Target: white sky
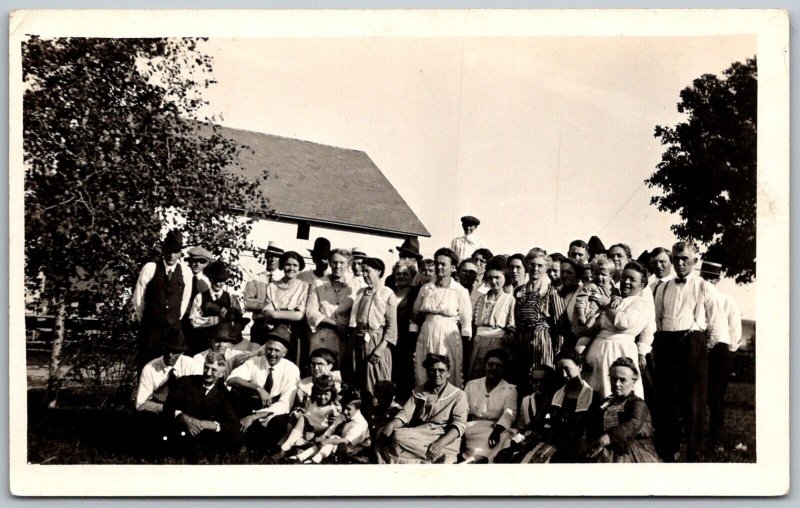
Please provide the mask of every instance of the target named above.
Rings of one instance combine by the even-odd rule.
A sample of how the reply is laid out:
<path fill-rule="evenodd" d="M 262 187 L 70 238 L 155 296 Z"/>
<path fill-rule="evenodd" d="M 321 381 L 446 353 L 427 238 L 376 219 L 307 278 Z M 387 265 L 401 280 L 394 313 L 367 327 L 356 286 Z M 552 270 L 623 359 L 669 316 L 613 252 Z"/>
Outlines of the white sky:
<path fill-rule="evenodd" d="M 461 232 L 459 217 L 470 213 L 483 221 L 477 232 L 496 253 L 526 251 L 534 246 L 565 253 L 570 240 L 598 235 L 607 246 L 620 241 L 631 245 L 635 258 L 641 251 L 676 241 L 668 228 L 678 220 L 648 205 L 653 192 L 642 183 L 654 170 L 664 149 L 652 135 L 655 124 L 673 125 L 682 119 L 676 110 L 680 90 L 704 73 L 719 74 L 733 62 L 751 57 L 757 52 L 754 36 L 716 37 L 343 38 L 329 39 L 212 39 L 202 48 L 214 56 L 214 77 L 218 82 L 205 95 L 212 113 L 222 113 L 225 125 L 365 151 L 402 195 L 433 235 L 420 240 L 423 252 L 429 254 Z M 739 287 L 726 279 L 719 287 L 735 295 L 745 318 L 755 317 L 755 287 Z M 368 200 L 370 196 L 353 196 L 353 200 Z M 307 241 L 287 248 L 305 248 Z"/>

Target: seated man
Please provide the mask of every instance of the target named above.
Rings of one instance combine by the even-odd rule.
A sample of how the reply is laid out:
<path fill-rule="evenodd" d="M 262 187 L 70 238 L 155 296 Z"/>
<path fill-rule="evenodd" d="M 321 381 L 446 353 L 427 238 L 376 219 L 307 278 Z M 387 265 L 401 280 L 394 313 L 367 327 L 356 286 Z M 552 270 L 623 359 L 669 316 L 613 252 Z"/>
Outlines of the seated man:
<path fill-rule="evenodd" d="M 245 433 L 245 438 L 249 447 L 268 451 L 273 449 L 284 434 L 289 420 L 289 412 L 294 402 L 300 375 L 298 367 L 290 361 L 285 359 L 291 340 L 289 329 L 285 325 L 280 325 L 268 333 L 263 347 L 264 355 L 251 358 L 233 371 L 227 381 L 232 390 L 235 410 L 240 418 L 241 428 Z"/>
<path fill-rule="evenodd" d="M 205 361 L 207 356 L 210 352 L 216 352 L 222 354 L 226 361 L 226 372 L 231 372 L 250 358 L 263 353 L 257 345 L 249 341 L 244 341 L 241 337 L 240 326 L 235 323 L 221 323 L 214 328 L 214 332 L 211 342 L 211 347 L 193 356 L 192 360 L 194 364 L 194 374 L 203 374 Z"/>
<path fill-rule="evenodd" d="M 226 372 L 226 359 L 222 353 L 212 352 L 206 356 L 202 375 L 190 375 L 177 380 L 164 405 L 163 415 L 166 423 L 166 432 L 164 440 L 169 448 L 175 451 L 193 454 L 198 450 L 221 451 L 238 449 L 241 442 L 241 435 L 239 422 L 228 400 L 228 394 L 223 382 Z"/>
<path fill-rule="evenodd" d="M 193 374 L 194 365 L 191 359 L 183 354 L 187 349 L 180 326 L 168 328 L 164 336 L 165 350 L 163 355 L 148 362 L 143 368 L 140 376 L 135 405 L 137 411 L 149 412 L 158 414 L 162 412 L 163 404 L 167 397 L 171 378 L 175 378 Z"/>

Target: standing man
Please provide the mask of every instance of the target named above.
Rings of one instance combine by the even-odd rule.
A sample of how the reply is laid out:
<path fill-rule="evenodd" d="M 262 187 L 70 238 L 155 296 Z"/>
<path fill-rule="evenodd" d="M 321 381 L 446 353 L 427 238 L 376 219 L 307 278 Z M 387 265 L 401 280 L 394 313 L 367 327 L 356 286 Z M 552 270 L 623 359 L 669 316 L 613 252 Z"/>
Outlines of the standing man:
<path fill-rule="evenodd" d="M 226 283 L 231 274 L 224 262 L 217 260 L 208 265 L 203 271 L 211 282 L 210 289 L 197 295 L 192 303 L 190 313 L 190 320 L 194 329 L 193 336 L 193 341 L 189 343 L 189 354 L 194 355 L 211 347 L 215 336 L 217 326 L 223 323 L 237 324 L 241 321 L 243 314 L 238 298 L 230 293 L 225 289 Z"/>
<path fill-rule="evenodd" d="M 480 224 L 480 220 L 473 216 L 463 216 L 460 221 L 465 235 L 454 238 L 451 243 L 451 250 L 455 252 L 459 260 L 465 259 L 471 256 L 475 251 L 484 247 L 484 243 L 482 239 L 473 234 Z"/>
<path fill-rule="evenodd" d="M 650 285 L 655 299 L 658 291 L 663 290 L 664 284 L 675 277 L 672 272 L 672 254 L 670 250 L 663 247 L 656 247 L 650 254 L 650 261 L 649 266 L 654 276 L 655 281 Z"/>
<path fill-rule="evenodd" d="M 162 338 L 168 328 L 181 325 L 181 321 L 189 306 L 192 288 L 192 271 L 179 263 L 183 247 L 182 233 L 176 229 L 167 233 L 164 241 L 162 258 L 155 262 L 146 263 L 142 269 L 133 292 L 133 301 L 135 317 L 140 324 L 140 331 L 137 343 L 137 367 L 140 372 L 143 366 L 162 352 Z"/>
<path fill-rule="evenodd" d="M 313 249 L 309 249 L 315 268 L 304 271 L 298 274 L 297 279 L 304 281 L 312 288 L 321 283 L 321 279 L 329 272 L 329 260 L 331 248 L 330 241 L 326 238 L 322 237 L 318 237 L 315 241 Z"/>
<path fill-rule="evenodd" d="M 364 260 L 368 257 L 365 251 L 359 247 L 353 247 L 351 251 L 350 262 L 350 267 L 346 270 L 344 279 L 355 291 L 367 287 L 367 284 L 364 278 L 364 271 L 363 266 Z"/>
<path fill-rule="evenodd" d="M 578 239 L 572 241 L 569 245 L 568 254 L 568 258 L 573 260 L 581 265 L 588 262 L 588 245 L 585 241 Z"/>
<path fill-rule="evenodd" d="M 258 274 L 245 285 L 244 294 L 244 310 L 252 312 L 253 323 L 250 330 L 251 340 L 256 343 L 262 343 L 266 334 L 266 323 L 263 310 L 266 304 L 267 292 L 267 287 L 269 283 L 283 279 L 283 273 L 279 268 L 280 256 L 284 253 L 284 249 L 280 247 L 274 242 L 270 241 L 265 251 L 266 259 L 266 270 Z"/>
<path fill-rule="evenodd" d="M 708 403 L 710 411 L 710 422 L 709 441 L 713 449 L 719 445 L 719 438 L 724 428 L 725 396 L 732 366 L 732 354 L 739 348 L 741 339 L 741 316 L 735 298 L 717 289 L 720 307 L 727 327 L 723 327 L 719 341 L 709 353 L 708 384 Z M 701 277 L 716 286 L 720 280 L 722 265 L 703 260 L 701 267 Z"/>
<path fill-rule="evenodd" d="M 686 438 L 686 458 L 690 463 L 701 459 L 704 441 L 708 378 L 708 352 L 715 347 L 721 336 L 724 327 L 716 287 L 691 272 L 698 258 L 697 247 L 688 242 L 678 242 L 672 248 L 672 262 L 676 277 L 666 283 L 655 299 L 657 331 L 654 342 L 654 351 L 656 367 L 657 405 L 656 443 L 659 454 L 665 462 L 674 462 L 683 437 Z"/>
<path fill-rule="evenodd" d="M 191 308 L 191 304 L 196 296 L 210 288 L 210 282 L 203 272 L 204 269 L 213 258 L 213 255 L 206 249 L 200 246 L 196 246 L 189 249 L 187 253 L 186 261 L 192 273 L 192 288 L 190 298 L 190 303 L 182 318 L 182 324 L 183 334 L 187 344 L 193 344 L 194 340 L 193 329 L 190 318 Z"/>

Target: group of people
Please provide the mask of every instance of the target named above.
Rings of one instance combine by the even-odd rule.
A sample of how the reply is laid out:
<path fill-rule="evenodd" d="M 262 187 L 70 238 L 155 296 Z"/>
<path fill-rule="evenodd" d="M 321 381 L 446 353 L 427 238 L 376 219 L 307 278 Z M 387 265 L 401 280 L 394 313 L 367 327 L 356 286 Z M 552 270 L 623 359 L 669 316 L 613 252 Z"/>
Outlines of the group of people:
<path fill-rule="evenodd" d="M 414 237 L 398 246 L 399 259 L 388 272 L 383 261 L 357 248 L 332 248 L 329 240 L 319 237 L 309 251 L 314 267 L 306 270 L 304 256 L 270 242 L 265 251 L 267 269 L 247 282 L 242 303 L 227 290 L 228 267 L 202 247 L 189 248 L 184 266 L 182 236 L 177 230 L 166 235 L 163 259 L 144 265 L 132 297 L 141 328 L 137 350 L 140 375 L 135 407 L 151 417 L 155 438 L 184 454 L 200 449 L 257 451 L 277 461 L 412 463 L 551 462 L 663 462 L 701 460 L 708 445 L 718 446 L 724 423 L 724 401 L 733 353 L 741 339 L 741 320 L 734 300 L 716 288 L 722 266 L 704 260 L 697 275 L 698 249 L 686 241 L 644 252 L 634 261 L 629 246 L 618 242 L 607 249 L 597 237 L 571 242 L 566 256 L 535 247 L 525 254 L 493 254 L 475 234 L 479 219 L 462 217 L 464 233 L 426 259 Z M 248 341 L 242 334 L 252 319 Z"/>

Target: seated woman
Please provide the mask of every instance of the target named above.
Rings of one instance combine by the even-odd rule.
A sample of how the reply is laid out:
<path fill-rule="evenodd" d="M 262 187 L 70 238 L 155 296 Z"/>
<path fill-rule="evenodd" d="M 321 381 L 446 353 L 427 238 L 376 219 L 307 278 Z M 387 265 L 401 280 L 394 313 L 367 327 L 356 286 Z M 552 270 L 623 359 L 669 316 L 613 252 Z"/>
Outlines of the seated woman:
<path fill-rule="evenodd" d="M 612 363 L 610 370 L 610 378 L 612 386 L 612 395 L 602 401 L 594 418 L 595 433 L 601 435 L 590 446 L 590 458 L 596 462 L 635 463 L 660 462 L 652 440 L 653 427 L 647 406 L 641 398 L 635 395 L 633 388 L 639 377 L 638 369 L 634 361 L 628 357 L 620 357 Z"/>
<path fill-rule="evenodd" d="M 514 320 L 514 310 L 515 300 L 513 296 L 503 291 L 505 275 L 505 265 L 495 257 L 488 262 L 483 280 L 489 285 L 489 291 L 478 298 L 473 314 L 476 327 L 476 335 L 473 340 L 468 379 L 476 379 L 481 377 L 484 372 L 485 356 L 489 351 L 500 348 L 509 348 L 513 344 Z"/>
<path fill-rule="evenodd" d="M 622 299 L 615 309 L 610 297 L 596 293 L 590 300 L 597 306 L 601 313 L 599 318 L 600 330 L 597 336 L 586 351 L 586 362 L 592 370 L 586 381 L 604 398 L 612 394 L 612 388 L 609 378 L 609 372 L 612 362 L 620 357 L 638 358 L 638 348 L 636 344 L 636 337 L 647 324 L 649 317 L 647 304 L 641 294 L 644 286 L 647 282 L 647 271 L 640 263 L 633 261 L 624 267 L 620 282 Z M 637 377 L 634 387 L 635 395 L 644 398 L 642 381 Z M 640 364 L 645 364 L 644 356 L 639 359 Z"/>
<path fill-rule="evenodd" d="M 429 380 L 415 390 L 398 415 L 378 433 L 378 439 L 383 442 L 377 444 L 376 452 L 379 463 L 400 463 L 404 464 L 435 463 L 455 463 L 459 452 L 469 410 L 466 393 L 448 382 L 451 368 L 448 356 L 429 353 L 423 363 Z"/>
<path fill-rule="evenodd" d="M 484 362 L 485 377 L 468 382 L 465 388 L 469 405 L 468 422 L 464 433 L 463 448 L 464 463 L 477 462 L 485 460 L 491 462 L 499 451 L 504 448 L 510 436 L 509 431 L 516 418 L 517 396 L 516 387 L 503 380 L 509 355 L 502 349 L 493 349 L 486 354 Z M 491 273 L 487 268 L 487 275 Z"/>

